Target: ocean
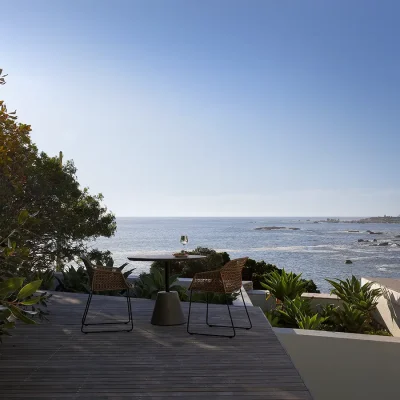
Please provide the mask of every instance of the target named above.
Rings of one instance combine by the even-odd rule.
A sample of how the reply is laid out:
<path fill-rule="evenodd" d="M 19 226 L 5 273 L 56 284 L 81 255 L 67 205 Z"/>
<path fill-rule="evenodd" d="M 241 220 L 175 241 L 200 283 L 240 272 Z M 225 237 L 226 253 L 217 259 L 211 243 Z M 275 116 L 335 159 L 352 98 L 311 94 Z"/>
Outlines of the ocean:
<path fill-rule="evenodd" d="M 352 275 L 374 277 L 400 277 L 400 235 L 400 224 L 313 223 L 326 218 L 255 218 L 249 217 L 231 218 L 117 218 L 117 233 L 111 238 L 101 238 L 92 243 L 93 247 L 112 251 L 116 266 L 126 262 L 129 255 L 142 255 L 147 253 L 168 254 L 184 249 L 179 241 L 181 235 L 187 235 L 189 240 L 186 250 L 192 250 L 199 246 L 228 252 L 232 258 L 247 256 L 256 260 L 263 260 L 296 273 L 302 273 L 304 278 L 314 280 L 321 292 L 328 292 L 331 288 L 324 278 L 346 278 Z M 130 262 L 130 266 L 135 268 L 134 276 L 149 270 L 150 263 L 140 262 Z M 256 228 L 277 226 L 285 229 L 267 230 L 257 230 Z M 347 259 L 351 260 L 353 264 L 344 264 Z M 367 231 L 382 232 L 381 234 L 372 234 Z M 383 242 L 389 245 L 378 245 Z"/>

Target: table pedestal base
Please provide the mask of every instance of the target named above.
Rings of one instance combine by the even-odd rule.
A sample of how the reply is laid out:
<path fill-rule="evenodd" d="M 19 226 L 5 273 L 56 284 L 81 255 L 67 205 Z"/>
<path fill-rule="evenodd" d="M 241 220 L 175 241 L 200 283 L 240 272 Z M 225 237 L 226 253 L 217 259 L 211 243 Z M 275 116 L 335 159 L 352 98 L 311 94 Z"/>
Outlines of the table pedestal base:
<path fill-rule="evenodd" d="M 156 301 L 151 321 L 151 324 L 156 325 L 166 326 L 186 324 L 186 320 L 182 310 L 180 301 L 178 293 L 175 291 L 168 292 L 162 291 L 158 292 Z"/>

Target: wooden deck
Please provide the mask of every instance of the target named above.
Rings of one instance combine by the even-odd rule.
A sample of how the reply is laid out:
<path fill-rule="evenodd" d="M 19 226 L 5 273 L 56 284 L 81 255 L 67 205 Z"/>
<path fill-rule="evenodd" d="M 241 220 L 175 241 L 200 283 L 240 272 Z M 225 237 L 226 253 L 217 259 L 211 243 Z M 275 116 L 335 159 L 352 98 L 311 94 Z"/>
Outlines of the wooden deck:
<path fill-rule="evenodd" d="M 11 337 L 5 337 L 0 345 L 0 398 L 5 399 L 152 399 L 165 400 L 169 398 L 200 399 L 312 399 L 308 391 L 294 366 L 259 308 L 251 307 L 249 311 L 254 325 L 252 330 L 238 330 L 234 339 L 187 335 L 186 326 L 163 327 L 151 326 L 150 319 L 154 303 L 149 300 L 136 299 L 132 301 L 134 324 L 133 332 L 85 334 L 80 333 L 80 322 L 87 296 L 81 294 L 55 293 L 50 305 L 50 321 L 34 326 L 20 324 Z M 125 319 L 126 303 L 125 298 L 94 296 L 90 313 L 92 320 L 109 316 Z M 204 331 L 205 304 L 195 304 L 193 310 L 193 328 Z M 228 323 L 226 306 L 214 305 L 209 310 L 218 323 Z M 240 307 L 232 307 L 233 318 L 237 325 L 246 322 L 244 310 Z M 226 328 L 206 328 L 210 330 L 221 332 Z M 187 314 L 187 303 L 183 307 Z"/>

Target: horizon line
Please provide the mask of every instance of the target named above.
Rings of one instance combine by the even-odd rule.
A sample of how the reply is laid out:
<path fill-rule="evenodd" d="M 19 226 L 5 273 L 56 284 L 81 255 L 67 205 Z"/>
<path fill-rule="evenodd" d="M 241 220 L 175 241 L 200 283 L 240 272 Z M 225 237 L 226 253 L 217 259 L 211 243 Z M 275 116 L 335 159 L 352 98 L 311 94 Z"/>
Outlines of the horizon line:
<path fill-rule="evenodd" d="M 163 215 L 157 216 L 141 216 L 129 215 L 131 216 L 123 215 L 116 215 L 116 218 L 372 218 L 371 215 L 357 216 L 340 216 L 336 215 L 310 216 L 295 216 L 297 215 L 289 216 L 245 216 L 247 215 L 239 216 L 218 216 L 214 215 L 206 216 L 189 216 L 191 215 L 183 216 L 161 216 Z M 384 217 L 382 214 L 382 216 L 378 215 L 373 217 Z M 392 216 L 386 215 L 386 217 L 394 217 Z"/>

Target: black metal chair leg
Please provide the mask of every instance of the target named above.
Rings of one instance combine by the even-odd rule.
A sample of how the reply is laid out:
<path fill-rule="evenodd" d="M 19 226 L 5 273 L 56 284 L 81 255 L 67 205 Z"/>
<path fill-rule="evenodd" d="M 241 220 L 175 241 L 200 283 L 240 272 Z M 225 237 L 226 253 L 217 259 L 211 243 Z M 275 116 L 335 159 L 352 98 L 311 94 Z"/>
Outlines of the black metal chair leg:
<path fill-rule="evenodd" d="M 88 298 L 85 309 L 84 313 L 82 317 L 82 321 L 81 330 L 84 334 L 85 332 L 83 330 L 83 325 L 84 327 L 85 323 L 89 308 L 93 293 L 91 292 L 90 291 Z"/>
<path fill-rule="evenodd" d="M 250 325 L 246 327 L 239 326 L 235 326 L 233 323 L 230 308 L 228 302 L 228 295 L 226 295 L 228 310 L 232 324 L 230 325 L 220 325 L 210 324 L 209 321 L 209 302 L 208 293 L 207 291 L 206 298 L 206 303 L 207 301 L 206 310 L 206 322 L 209 327 L 225 328 L 242 329 L 250 330 L 252 328 L 252 324 L 246 304 L 244 298 L 243 294 L 241 289 L 240 288 L 240 292 L 248 320 Z M 211 336 L 227 336 L 225 335 L 208 335 Z M 207 334 L 202 334 L 205 335 Z"/>
<path fill-rule="evenodd" d="M 89 333 L 115 332 L 125 331 L 129 332 L 133 330 L 133 318 L 132 314 L 131 299 L 128 291 L 126 295 L 127 299 L 128 321 L 105 322 L 99 323 L 85 323 L 89 309 L 93 293 L 94 292 L 90 292 L 84 313 L 82 318 L 82 322 L 81 331 L 86 334 Z M 130 322 L 131 326 L 129 330 L 124 329 L 114 330 L 89 331 L 84 331 L 84 326 L 88 326 L 109 325 L 114 325 L 129 324 Z"/>
<path fill-rule="evenodd" d="M 127 291 L 127 299 L 128 309 L 129 319 L 131 324 L 131 328 L 126 332 L 129 332 L 133 330 L 133 318 L 132 313 L 131 298 L 129 294 L 129 291 Z"/>
<path fill-rule="evenodd" d="M 190 291 L 189 304 L 188 318 L 187 325 L 187 332 L 192 335 L 193 333 L 189 331 L 190 319 L 191 311 L 192 295 L 192 290 Z"/>
<path fill-rule="evenodd" d="M 243 294 L 241 289 L 240 288 L 240 292 L 245 309 L 250 325 L 249 327 L 235 326 L 233 327 L 236 329 L 244 329 L 248 330 L 252 328 L 252 324 L 248 311 L 247 307 L 244 300 Z M 211 327 L 216 327 L 229 328 L 232 326 L 228 325 L 208 325 Z"/>
<path fill-rule="evenodd" d="M 235 337 L 236 334 L 235 330 L 235 326 L 234 326 L 229 305 L 229 299 L 227 294 L 226 296 L 226 303 L 228 308 L 228 312 L 230 317 L 231 322 L 231 326 L 225 326 L 233 329 L 233 335 L 210 334 L 193 332 L 189 331 L 190 318 L 191 312 L 192 294 L 192 290 L 190 294 L 189 305 L 188 321 L 187 326 L 187 332 L 192 335 L 194 334 L 199 335 L 206 336 L 223 337 L 227 337 L 231 338 Z M 213 327 L 217 325 L 210 325 L 208 322 L 208 307 L 209 303 L 208 300 L 208 292 L 206 295 L 207 310 L 206 313 L 206 322 L 208 326 Z"/>
<path fill-rule="evenodd" d="M 229 301 L 228 296 L 229 295 L 225 294 L 227 307 L 228 307 L 228 310 L 231 322 L 231 326 L 233 331 L 233 336 L 228 336 L 231 338 L 235 337 L 236 334 L 235 329 L 235 328 L 232 317 L 229 305 Z"/>
<path fill-rule="evenodd" d="M 250 330 L 252 328 L 252 324 L 248 311 L 243 295 L 242 291 L 240 288 L 240 292 L 243 302 L 246 312 L 250 325 L 250 326 L 246 328 L 246 327 L 243 329 Z"/>
<path fill-rule="evenodd" d="M 206 312 L 206 323 L 209 327 L 213 327 L 211 326 L 213 325 L 209 324 L 208 320 L 209 310 L 209 300 L 208 302 L 209 298 L 208 300 L 209 293 L 207 291 L 206 293 L 206 301 L 207 305 Z"/>

